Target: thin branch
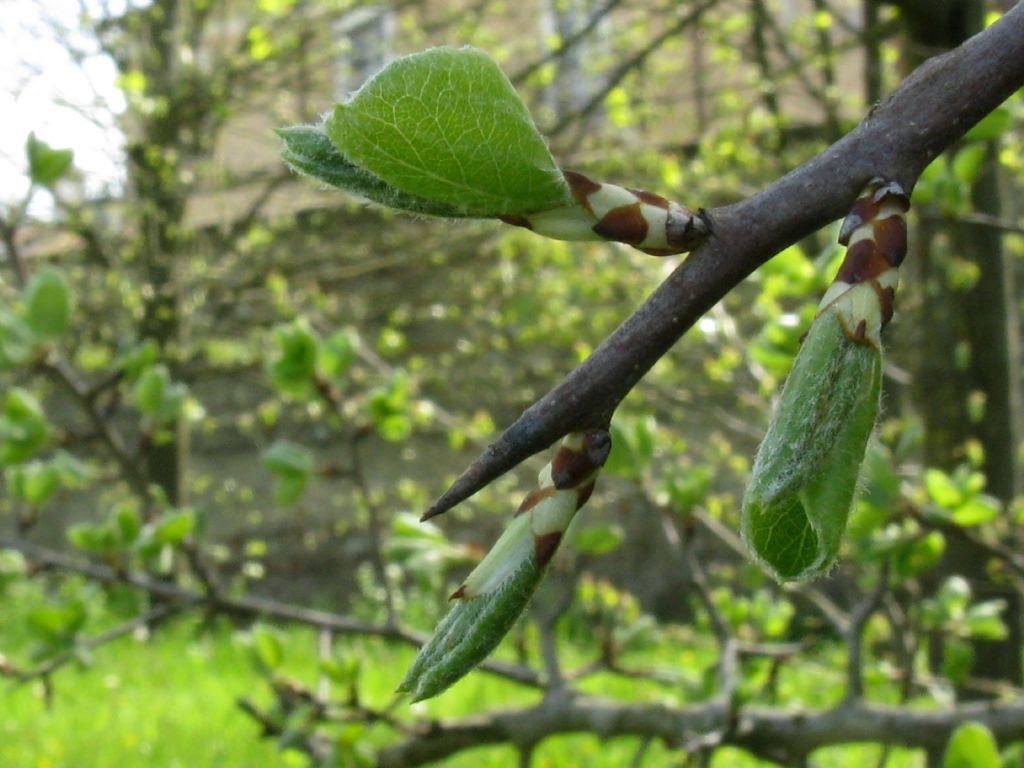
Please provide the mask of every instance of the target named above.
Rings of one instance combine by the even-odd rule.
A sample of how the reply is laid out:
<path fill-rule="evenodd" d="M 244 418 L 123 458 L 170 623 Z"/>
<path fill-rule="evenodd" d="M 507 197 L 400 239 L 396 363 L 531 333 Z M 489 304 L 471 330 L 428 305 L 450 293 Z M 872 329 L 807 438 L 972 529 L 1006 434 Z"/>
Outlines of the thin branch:
<path fill-rule="evenodd" d="M 1024 581 L 1024 555 L 1019 554 L 1012 548 L 1001 543 L 988 541 L 976 532 L 950 521 L 941 520 L 933 516 L 926 515 L 918 508 L 911 504 L 904 504 L 903 511 L 918 522 L 922 527 L 953 536 L 969 543 L 980 552 L 1000 561 L 1008 567 L 1018 582 Z"/>
<path fill-rule="evenodd" d="M 559 45 L 531 63 L 527 65 L 510 77 L 510 81 L 515 85 L 519 86 L 544 65 L 563 57 L 590 34 L 617 6 L 621 4 L 623 0 L 608 0 L 603 6 L 592 13 L 586 23 L 572 34 L 561 41 Z"/>
<path fill-rule="evenodd" d="M 41 363 L 42 370 L 62 386 L 73 396 L 87 416 L 95 431 L 118 465 L 125 479 L 137 495 L 145 502 L 150 501 L 149 481 L 144 470 L 138 462 L 136 454 L 128 448 L 122 436 L 96 406 L 95 396 L 92 388 L 79 379 L 77 372 L 64 360 L 55 355 Z"/>
<path fill-rule="evenodd" d="M 255 618 L 259 617 L 330 630 L 338 634 L 373 636 L 418 647 L 426 641 L 426 635 L 400 627 L 372 623 L 340 615 L 263 598 L 222 594 L 206 594 L 136 572 L 120 571 L 84 560 L 16 538 L 0 537 L 0 549 L 10 549 L 20 552 L 39 566 L 75 573 L 102 584 L 125 584 L 169 600 L 192 605 L 228 615 Z M 488 660 L 478 668 L 528 687 L 544 688 L 540 676 L 535 670 L 519 665 Z"/>
<path fill-rule="evenodd" d="M 779 587 L 788 594 L 801 597 L 813 606 L 833 628 L 839 634 L 845 635 L 848 630 L 849 618 L 832 600 L 811 584 L 804 582 L 790 582 Z M 741 557 L 749 560 L 749 553 L 737 534 L 724 524 L 698 507 L 693 512 L 694 518 L 720 541 Z"/>
<path fill-rule="evenodd" d="M 3 243 L 15 278 L 15 284 L 20 287 L 24 287 L 28 281 L 29 274 L 24 258 L 17 241 L 17 235 L 19 226 L 32 193 L 31 188 L 20 206 L 10 211 L 0 214 L 0 239 Z"/>
<path fill-rule="evenodd" d="M 443 513 L 528 457 L 544 449 L 569 432 L 605 426 L 620 402 L 646 373 L 703 314 L 748 275 L 776 253 L 844 215 L 866 182 L 881 173 L 910 190 L 927 163 L 958 140 L 967 130 L 1024 84 L 1024 4 L 1019 4 L 999 20 L 952 51 L 925 62 L 843 139 L 758 193 L 741 202 L 705 212 L 714 234 L 673 272 L 636 311 L 579 366 L 518 418 L 455 482 L 424 514 L 428 518 Z"/>
<path fill-rule="evenodd" d="M 616 88 L 630 73 L 644 65 L 647 59 L 663 45 L 678 35 L 689 26 L 698 22 L 703 12 L 714 6 L 717 0 L 704 0 L 668 26 L 659 34 L 640 50 L 617 66 L 609 75 L 602 87 L 592 95 L 584 105 L 563 117 L 547 132 L 549 137 L 555 137 L 573 124 L 587 117 L 599 107 L 610 92 Z"/>
<path fill-rule="evenodd" d="M 26 682 L 40 678 L 47 678 L 63 666 L 78 659 L 83 651 L 91 651 L 115 640 L 191 607 L 200 601 L 196 599 L 163 604 L 122 623 L 92 638 L 76 642 L 73 648 L 58 654 L 35 668 L 23 670 L 8 664 L 0 664 L 0 675 L 12 677 L 20 682 Z"/>
<path fill-rule="evenodd" d="M 848 700 L 860 699 L 864 692 L 863 669 L 863 631 L 868 621 L 879 607 L 889 588 L 889 564 L 886 560 L 880 569 L 877 582 L 869 594 L 851 612 L 848 630 L 846 634 L 847 650 L 847 683 L 846 696 Z"/>
<path fill-rule="evenodd" d="M 967 212 L 949 216 L 927 213 L 919 214 L 922 220 L 940 224 L 947 224 L 951 222 L 961 224 L 968 224 L 995 229 L 1010 234 L 1024 235 L 1024 222 L 1016 222 L 981 212 Z"/>

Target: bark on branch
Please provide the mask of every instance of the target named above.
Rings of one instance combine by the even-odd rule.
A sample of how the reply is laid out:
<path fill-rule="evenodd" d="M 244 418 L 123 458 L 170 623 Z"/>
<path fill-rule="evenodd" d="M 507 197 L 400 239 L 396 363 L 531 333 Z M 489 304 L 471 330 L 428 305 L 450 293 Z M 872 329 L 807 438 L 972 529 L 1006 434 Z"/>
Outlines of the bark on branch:
<path fill-rule="evenodd" d="M 493 712 L 486 715 L 433 723 L 422 733 L 378 752 L 379 768 L 409 768 L 439 760 L 465 749 L 498 743 L 534 744 L 551 735 L 580 732 L 592 733 L 605 738 L 627 736 L 661 739 L 671 745 L 679 745 L 689 738 L 722 729 L 722 744 L 741 747 L 760 757 L 786 765 L 798 765 L 811 752 L 822 747 L 859 742 L 873 742 L 907 747 L 942 750 L 952 730 L 967 720 L 985 724 L 1001 742 L 1024 738 L 1024 701 L 997 703 L 970 703 L 943 710 L 918 710 L 858 702 L 845 703 L 829 710 L 791 710 L 751 708 L 741 710 L 735 729 L 723 728 L 730 712 L 723 702 L 677 708 L 654 704 L 624 704 L 589 698 L 570 699 L 557 696 L 531 708 Z"/>
<path fill-rule="evenodd" d="M 863 120 L 859 126 L 827 149 L 756 194 L 740 202 L 708 211 L 714 234 L 692 254 L 588 358 L 509 426 L 428 510 L 424 518 L 443 513 L 531 455 L 541 451 L 568 433 L 607 425 L 616 407 L 661 356 L 709 309 L 754 270 L 778 252 L 845 214 L 865 183 L 875 175 L 884 175 L 911 190 L 922 170 L 980 120 L 1024 84 L 1024 4 L 1019 3 L 1001 19 L 954 50 L 925 62 Z"/>

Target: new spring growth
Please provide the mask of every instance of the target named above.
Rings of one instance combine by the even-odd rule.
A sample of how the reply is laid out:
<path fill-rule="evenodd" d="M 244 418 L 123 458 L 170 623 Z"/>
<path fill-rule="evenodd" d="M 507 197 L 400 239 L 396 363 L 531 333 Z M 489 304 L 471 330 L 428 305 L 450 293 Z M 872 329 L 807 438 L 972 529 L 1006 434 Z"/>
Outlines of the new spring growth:
<path fill-rule="evenodd" d="M 598 472 L 605 462 L 611 446 L 609 434 L 604 429 L 570 434 L 563 440 L 550 463 L 539 472 L 537 485 L 524 499 L 511 523 L 488 553 L 451 597 L 452 606 L 418 654 L 398 687 L 398 691 L 411 693 L 414 701 L 430 698 L 442 692 L 480 663 L 498 644 L 525 609 L 573 518 L 592 493 Z"/>
<path fill-rule="evenodd" d="M 836 558 L 854 495 L 861 462 L 879 409 L 882 361 L 881 331 L 892 318 L 898 270 L 907 250 L 905 214 L 909 207 L 908 197 L 899 184 L 875 177 L 864 189 L 841 228 L 839 242 L 849 246 L 840 270 L 824 296 L 786 382 L 779 403 L 758 453 L 742 506 L 741 531 L 751 552 L 780 580 L 812 578 L 828 569 Z"/>
<path fill-rule="evenodd" d="M 293 126 L 278 131 L 285 144 L 281 156 L 292 169 L 381 205 L 417 214 L 453 218 L 495 218 L 554 239 L 589 241 L 605 240 L 629 244 L 649 254 L 663 256 L 691 251 L 709 234 L 707 217 L 655 194 L 591 180 L 584 175 L 559 169 L 524 103 L 498 65 L 483 52 L 472 48 L 436 48 L 391 62 L 345 102 L 334 106 L 319 125 Z"/>

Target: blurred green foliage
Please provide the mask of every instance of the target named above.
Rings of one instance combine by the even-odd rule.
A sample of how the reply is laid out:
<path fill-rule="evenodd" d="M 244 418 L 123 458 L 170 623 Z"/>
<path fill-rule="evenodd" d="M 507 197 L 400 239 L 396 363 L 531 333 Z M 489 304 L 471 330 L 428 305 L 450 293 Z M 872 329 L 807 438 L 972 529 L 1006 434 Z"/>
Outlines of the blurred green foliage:
<path fill-rule="evenodd" d="M 418 523 L 418 514 L 493 436 L 592 350 L 674 266 L 609 244 L 567 245 L 492 224 L 440 224 L 367 207 L 289 180 L 250 220 L 236 207 L 225 218 L 209 215 L 253 170 L 224 162 L 248 156 L 247 145 L 224 127 L 269 100 L 267 127 L 317 118 L 297 95 L 310 72 L 308 37 L 330 25 L 277 0 L 246 6 L 240 47 L 213 65 L 196 51 L 181 53 L 187 33 L 119 61 L 119 80 L 132 130 L 124 160 L 132 202 L 76 198 L 73 185 L 86 171 L 70 153 L 30 137 L 23 163 L 32 193 L 1 210 L 23 257 L 21 278 L 5 240 L 0 289 L 0 538 L 67 547 L 81 560 L 200 591 L 199 557 L 225 594 L 268 593 L 372 623 L 428 630 L 445 610 L 447 598 L 513 513 L 545 457 L 496 482 L 437 526 Z M 716 305 L 631 394 L 611 423 L 614 445 L 605 473 L 538 600 L 538 611 L 569 595 L 554 631 L 565 670 L 593 669 L 573 684 L 589 694 L 691 707 L 717 694 L 719 652 L 710 607 L 740 643 L 796 644 L 791 655 L 741 657 L 737 701 L 768 707 L 832 707 L 846 695 L 846 643 L 810 597 L 783 590 L 734 548 L 743 486 L 776 396 L 840 256 L 834 226 L 784 250 Z M 303 739 L 324 736 L 336 765 L 359 765 L 396 734 L 381 722 L 366 723 L 355 703 L 384 710 L 414 649 L 375 638 L 335 637 L 324 654 L 310 630 L 197 615 L 144 629 L 90 653 L 87 641 L 151 608 L 147 598 L 119 583 L 102 587 L 34 568 L 31 557 L 0 547 L 0 661 L 24 669 L 72 655 L 67 669 L 0 691 L 0 764 L 28 768 L 68 765 L 304 765 Z M 830 111 L 845 130 L 871 106 L 856 87 L 818 86 L 822 29 L 842 48 L 864 44 L 836 14 L 804 14 L 787 26 L 773 16 L 773 60 L 757 62 L 751 5 L 716 3 L 694 28 L 704 72 L 688 33 L 672 36 L 614 82 L 618 65 L 645 50 L 666 12 L 641 4 L 604 26 L 581 71 L 554 59 L 518 78 L 516 73 L 567 39 L 520 32 L 511 16 L 453 12 L 427 33 L 415 7 L 395 11 L 400 51 L 423 49 L 442 37 L 487 48 L 511 74 L 542 129 L 566 125 L 547 139 L 560 164 L 707 208 L 746 196 L 824 147 Z M 960 297 L 978 281 L 977 265 L 963 259 L 951 234 L 972 209 L 969 186 L 997 165 L 1014 190 L 1024 169 L 1024 103 L 1018 95 L 975 127 L 956 150 L 935 160 L 915 187 L 911 232 L 933 229 L 925 275 L 909 262 L 893 325 L 882 413 L 837 564 L 813 592 L 849 613 L 889 573 L 885 599 L 863 630 L 865 698 L 924 709 L 953 702 L 972 681 L 976 640 L 995 641 L 1008 631 L 1003 607 L 943 564 L 965 535 L 992 549 L 984 562 L 995 583 L 1013 588 L 1020 576 L 998 547 L 1021 540 L 1024 503 L 997 499 L 985 485 L 983 446 L 967 440 L 949 465 L 928 466 L 914 379 L 921 303 L 940 284 Z M 436 703 L 389 710 L 402 724 L 536 702 L 537 692 L 476 672 Z M 534 752 L 532 765 L 627 765 L 643 744 L 586 734 L 546 739 Z M 498 658 L 543 668 L 535 615 L 515 627 Z M 555 91 L 567 79 L 611 86 L 588 115 L 569 114 Z M 883 746 L 857 745 L 817 750 L 818 766 L 878 765 Z M 990 738 L 967 726 L 948 748 L 946 762 L 984 758 Z M 508 744 L 457 756 L 447 765 L 508 766 L 518 754 Z M 162 29 L 148 5 L 115 22 L 127 41 Z M 706 565 L 709 603 L 697 599 L 684 548 Z M 267 738 L 235 705 L 243 695 L 281 732 Z M 882 42 L 885 90 L 896 83 L 900 42 Z M 709 758 L 715 767 L 764 765 L 727 746 Z M 643 765 L 678 765 L 679 751 L 651 742 Z M 343 717 L 328 717 L 309 702 L 322 683 Z M 946 350 L 945 371 L 961 371 L 973 352 L 959 344 Z M 892 748 L 885 766 L 919 766 L 920 754 Z M 1024 243 L 1018 232 L 1004 240 L 1017 265 Z M 182 25 L 220 4 L 191 3 Z M 53 201 L 52 213 L 36 214 L 38 201 Z M 147 58 L 171 51 L 174 65 Z M 975 395 L 974 415 L 990 405 Z"/>

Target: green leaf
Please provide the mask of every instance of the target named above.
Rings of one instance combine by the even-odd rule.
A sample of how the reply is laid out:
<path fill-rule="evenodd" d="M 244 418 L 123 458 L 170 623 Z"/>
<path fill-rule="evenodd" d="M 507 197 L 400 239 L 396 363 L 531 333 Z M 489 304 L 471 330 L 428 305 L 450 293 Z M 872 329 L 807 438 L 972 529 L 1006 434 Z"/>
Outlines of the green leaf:
<path fill-rule="evenodd" d="M 17 465 L 8 469 L 6 475 L 7 486 L 12 496 L 34 506 L 40 505 L 54 493 L 60 485 L 61 479 L 60 469 L 53 463 L 49 462 L 34 461 Z"/>
<path fill-rule="evenodd" d="M 961 683 L 969 674 L 974 662 L 974 653 L 972 645 L 968 642 L 954 636 L 949 636 L 943 639 L 942 648 L 942 660 L 941 669 L 944 676 L 955 683 Z"/>
<path fill-rule="evenodd" d="M 51 148 L 48 144 L 36 138 L 35 133 L 30 133 L 26 143 L 26 152 L 29 164 L 29 174 L 33 183 L 45 186 L 50 186 L 60 179 L 70 169 L 73 156 L 73 151 L 65 149 L 59 150 Z"/>
<path fill-rule="evenodd" d="M 146 339 L 120 354 L 117 363 L 129 381 L 135 381 L 147 370 L 158 362 L 160 355 L 159 347 L 153 339 Z"/>
<path fill-rule="evenodd" d="M 104 523 L 79 523 L 69 527 L 66 534 L 69 541 L 72 545 L 86 552 L 103 555 L 114 552 L 121 548 L 121 543 L 118 538 L 117 533 L 111 526 Z"/>
<path fill-rule="evenodd" d="M 350 687 L 356 683 L 361 673 L 361 662 L 359 658 L 354 656 L 347 656 L 342 658 L 328 657 L 321 660 L 321 669 L 332 681 L 341 686 Z"/>
<path fill-rule="evenodd" d="M 196 520 L 194 511 L 189 508 L 178 511 L 166 513 L 147 527 L 145 538 L 157 545 L 173 545 L 178 544 L 186 538 L 194 529 Z"/>
<path fill-rule="evenodd" d="M 1001 768 L 1002 764 L 994 736 L 988 728 L 978 722 L 967 722 L 955 730 L 946 748 L 943 764 L 943 768 Z"/>
<path fill-rule="evenodd" d="M 344 375 L 355 361 L 359 340 L 357 333 L 349 328 L 335 332 L 320 345 L 317 367 L 327 376 L 337 379 Z"/>
<path fill-rule="evenodd" d="M 41 405 L 31 393 L 18 387 L 9 390 L 3 404 L 3 410 L 0 414 L 0 465 L 17 463 L 29 459 L 42 448 L 46 441 L 49 431 L 48 423 Z"/>
<path fill-rule="evenodd" d="M 572 542 L 574 547 L 581 552 L 592 555 L 601 555 L 609 553 L 619 547 L 625 539 L 624 531 L 618 525 L 592 525 L 585 528 L 574 529 L 572 533 Z"/>
<path fill-rule="evenodd" d="M 985 640 L 996 641 L 1004 640 L 1008 634 L 1008 629 L 1002 618 L 1007 606 L 1004 600 L 989 600 L 971 606 L 966 613 L 965 622 L 968 633 L 971 637 Z"/>
<path fill-rule="evenodd" d="M 287 505 L 296 503 L 302 496 L 315 467 L 315 461 L 312 452 L 300 445 L 288 441 L 278 440 L 263 453 L 264 464 L 275 475 L 274 484 L 274 496 L 278 504 Z"/>
<path fill-rule="evenodd" d="M 263 454 L 264 463 L 272 473 L 283 476 L 308 476 L 314 470 L 314 458 L 312 452 L 305 447 L 289 441 L 279 440 L 272 444 Z"/>
<path fill-rule="evenodd" d="M 140 516 L 137 509 L 130 504 L 120 504 L 114 509 L 112 517 L 121 541 L 124 545 L 130 545 L 138 539 L 142 528 L 142 524 Z"/>
<path fill-rule="evenodd" d="M 894 573 L 904 578 L 920 575 L 932 568 L 945 551 L 945 538 L 939 531 L 933 531 L 920 538 L 913 538 L 898 549 L 893 560 L 893 569 Z"/>
<path fill-rule="evenodd" d="M 276 633 L 269 629 L 257 626 L 253 629 L 251 635 L 253 662 L 257 669 L 264 674 L 272 673 L 280 668 L 284 660 L 284 649 Z"/>
<path fill-rule="evenodd" d="M 455 599 L 450 610 L 437 626 L 432 637 L 421 649 L 396 690 L 412 693 L 414 702 L 435 696 L 466 674 L 489 654 L 512 627 L 524 609 L 539 583 L 544 572 L 531 553 L 508 574 L 500 589 L 468 599 Z M 522 535 L 530 536 L 527 528 Z"/>
<path fill-rule="evenodd" d="M 348 160 L 404 194 L 453 206 L 465 215 L 487 217 L 544 210 L 574 203 L 569 190 L 522 100 L 497 64 L 481 51 L 470 48 L 437 48 L 396 60 L 367 82 L 348 103 L 337 105 L 324 127 L 332 142 Z"/>
<path fill-rule="evenodd" d="M 881 380 L 881 352 L 870 344 L 856 343 L 847 338 L 837 317 L 829 311 L 815 320 L 785 384 L 780 401 L 758 453 L 742 506 L 741 533 L 755 556 L 781 580 L 813 578 L 829 568 L 836 557 L 852 503 L 860 467 L 878 410 Z"/>
<path fill-rule="evenodd" d="M 149 367 L 143 371 L 136 382 L 133 393 L 136 405 L 141 412 L 161 425 L 174 421 L 180 414 L 188 394 L 187 388 L 181 382 L 172 382 L 170 374 L 166 366 L 161 363 Z"/>
<path fill-rule="evenodd" d="M 954 509 L 951 515 L 952 522 L 964 527 L 970 527 L 984 524 L 990 522 L 1000 515 L 1001 508 L 997 499 L 984 495 L 977 495 Z"/>
<path fill-rule="evenodd" d="M 273 386 L 284 393 L 300 395 L 307 391 L 315 375 L 320 340 L 303 318 L 293 322 L 275 327 L 273 332 L 276 345 L 275 353 L 267 367 L 267 375 Z"/>
<path fill-rule="evenodd" d="M 712 474 L 710 467 L 704 465 L 691 468 L 681 468 L 674 472 L 666 473 L 659 487 L 667 496 L 670 503 L 675 511 L 681 514 L 687 514 L 696 506 L 704 502 L 709 491 Z"/>
<path fill-rule="evenodd" d="M 84 625 L 87 615 L 85 606 L 82 601 L 75 599 L 64 602 L 37 606 L 29 611 L 27 615 L 27 620 L 31 629 L 52 641 L 57 640 L 67 640 L 73 638 Z"/>
<path fill-rule="evenodd" d="M 392 375 L 387 384 L 376 388 L 370 393 L 368 400 L 368 414 L 371 422 L 380 435 L 390 442 L 399 442 L 406 439 L 412 431 L 412 423 L 410 417 L 409 383 L 408 376 L 400 371 Z"/>
<path fill-rule="evenodd" d="M 455 206 L 407 194 L 393 187 L 350 161 L 335 147 L 321 126 L 298 125 L 280 129 L 276 131 L 285 144 L 281 157 L 293 170 L 381 205 L 418 214 L 452 218 L 464 217 L 468 215 Z"/>
<path fill-rule="evenodd" d="M 928 468 L 924 475 L 924 485 L 929 496 L 935 504 L 945 509 L 954 509 L 964 502 L 963 492 L 949 475 L 936 468 Z"/>
<path fill-rule="evenodd" d="M 29 281 L 24 293 L 25 311 L 25 320 L 33 332 L 39 337 L 51 339 L 61 336 L 67 329 L 70 310 L 71 298 L 70 288 L 62 272 L 56 269 L 44 268 L 35 273 Z"/>
<path fill-rule="evenodd" d="M 650 462 L 654 454 L 654 442 L 657 425 L 656 420 L 650 416 L 638 418 L 626 416 L 614 416 L 611 423 L 612 449 L 604 468 L 606 472 L 632 477 L 639 477 Z"/>
<path fill-rule="evenodd" d="M 0 549 L 0 597 L 2 597 L 5 589 L 12 583 L 26 576 L 29 572 L 29 566 L 23 554 L 13 549 Z"/>
<path fill-rule="evenodd" d="M 31 359 L 35 340 L 30 328 L 22 319 L 8 312 L 0 310 L 0 370 L 13 368 L 24 364 Z"/>

